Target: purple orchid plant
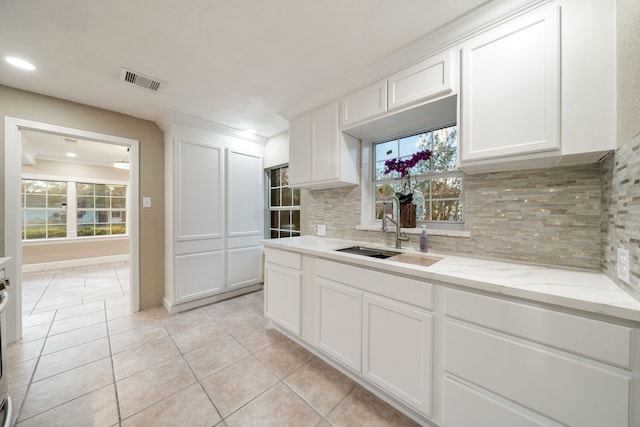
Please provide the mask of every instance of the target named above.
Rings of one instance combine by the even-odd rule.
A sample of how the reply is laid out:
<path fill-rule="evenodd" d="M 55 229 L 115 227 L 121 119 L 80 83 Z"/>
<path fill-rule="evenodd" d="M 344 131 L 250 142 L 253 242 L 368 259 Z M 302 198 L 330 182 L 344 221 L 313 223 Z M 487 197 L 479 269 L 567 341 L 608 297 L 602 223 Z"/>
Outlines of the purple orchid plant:
<path fill-rule="evenodd" d="M 401 205 L 402 204 L 407 204 L 412 202 L 413 198 L 413 187 L 411 186 L 410 173 L 411 169 L 417 165 L 420 161 L 427 161 L 431 158 L 432 154 L 430 150 L 427 149 L 414 153 L 411 157 L 404 160 L 397 158 L 390 159 L 385 161 L 385 168 L 383 172 L 386 175 L 393 172 L 397 172 L 403 180 L 403 187 L 402 192 L 395 193 Z M 391 154 L 390 150 L 387 154 Z"/>

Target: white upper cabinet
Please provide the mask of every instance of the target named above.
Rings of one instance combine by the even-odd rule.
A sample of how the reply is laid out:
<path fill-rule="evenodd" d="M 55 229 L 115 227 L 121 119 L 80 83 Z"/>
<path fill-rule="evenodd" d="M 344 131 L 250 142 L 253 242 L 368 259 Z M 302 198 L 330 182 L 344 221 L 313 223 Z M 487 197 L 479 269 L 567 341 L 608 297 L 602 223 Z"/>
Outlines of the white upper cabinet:
<path fill-rule="evenodd" d="M 359 159 L 359 141 L 352 136 L 343 134 L 339 129 L 338 102 L 333 102 L 308 114 L 295 119 L 290 124 L 290 183 L 291 187 L 325 188 L 349 185 L 355 185 L 359 183 L 358 163 Z"/>
<path fill-rule="evenodd" d="M 340 103 L 341 117 L 341 126 L 345 128 L 357 123 L 382 115 L 387 112 L 387 80 L 385 79 L 357 91 L 341 99 Z"/>
<path fill-rule="evenodd" d="M 453 51 L 446 51 L 404 69 L 392 75 L 388 79 L 388 96 L 387 109 L 391 111 L 402 108 L 414 103 L 427 100 L 437 96 L 450 93 L 453 89 L 452 66 L 454 55 Z"/>
<path fill-rule="evenodd" d="M 553 6 L 534 11 L 473 38 L 461 45 L 461 102 L 460 106 L 461 142 L 461 165 L 477 160 L 520 154 L 526 154 L 559 149 L 559 76 L 559 9 Z"/>
<path fill-rule="evenodd" d="M 419 107 L 427 103 L 455 93 L 456 79 L 455 55 L 454 50 L 447 50 L 405 68 L 373 84 L 358 90 L 342 98 L 340 102 L 341 114 L 341 128 L 346 132 L 358 137 L 365 137 L 371 133 L 384 134 L 384 129 L 401 127 L 414 122 L 417 116 L 424 116 L 429 114 L 429 110 Z"/>

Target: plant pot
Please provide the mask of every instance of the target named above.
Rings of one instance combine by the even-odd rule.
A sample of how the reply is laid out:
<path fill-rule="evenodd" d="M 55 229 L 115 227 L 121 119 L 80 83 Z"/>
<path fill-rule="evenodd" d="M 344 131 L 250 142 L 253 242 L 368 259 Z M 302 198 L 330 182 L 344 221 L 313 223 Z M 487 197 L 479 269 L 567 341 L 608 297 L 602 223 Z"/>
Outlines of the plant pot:
<path fill-rule="evenodd" d="M 400 204 L 400 226 L 403 228 L 416 228 L 416 205 L 411 203 L 407 203 L 405 204 Z"/>

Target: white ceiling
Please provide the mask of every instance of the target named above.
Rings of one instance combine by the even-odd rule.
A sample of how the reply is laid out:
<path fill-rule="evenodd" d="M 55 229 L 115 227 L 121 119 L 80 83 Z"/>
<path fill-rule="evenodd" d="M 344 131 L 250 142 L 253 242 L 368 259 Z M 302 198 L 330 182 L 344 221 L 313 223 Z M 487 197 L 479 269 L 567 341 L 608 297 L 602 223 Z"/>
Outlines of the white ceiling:
<path fill-rule="evenodd" d="M 237 129 L 256 128 L 260 136 L 269 137 L 289 129 L 282 112 L 336 85 L 390 54 L 487 1 L 483 0 L 284 0 L 120 0 L 98 1 L 66 0 L 0 0 L 0 56 L 19 56 L 34 63 L 38 70 L 31 72 L 20 71 L 0 60 L 0 84 L 103 108 L 158 122 L 168 115 L 178 113 Z M 119 79 L 122 66 L 168 83 L 164 91 L 157 93 L 123 83 Z"/>

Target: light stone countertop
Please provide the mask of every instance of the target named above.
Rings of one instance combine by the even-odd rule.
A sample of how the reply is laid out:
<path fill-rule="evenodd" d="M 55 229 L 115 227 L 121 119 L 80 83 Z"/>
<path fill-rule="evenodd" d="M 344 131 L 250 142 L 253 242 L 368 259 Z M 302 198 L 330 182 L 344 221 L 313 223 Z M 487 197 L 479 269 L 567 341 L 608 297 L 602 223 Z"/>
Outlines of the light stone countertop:
<path fill-rule="evenodd" d="M 388 250 L 397 250 L 390 247 L 368 243 L 312 236 L 267 240 L 262 241 L 265 247 L 292 251 L 359 266 L 373 268 L 426 279 L 436 280 L 452 284 L 526 299 L 633 321 L 640 322 L 640 302 L 629 295 L 602 273 L 597 272 L 504 262 L 429 252 L 427 256 L 442 257 L 440 261 L 430 266 L 425 266 L 385 259 L 372 258 L 340 252 L 335 250 L 357 245 Z M 401 249 L 403 253 L 422 254 L 411 249 Z"/>

